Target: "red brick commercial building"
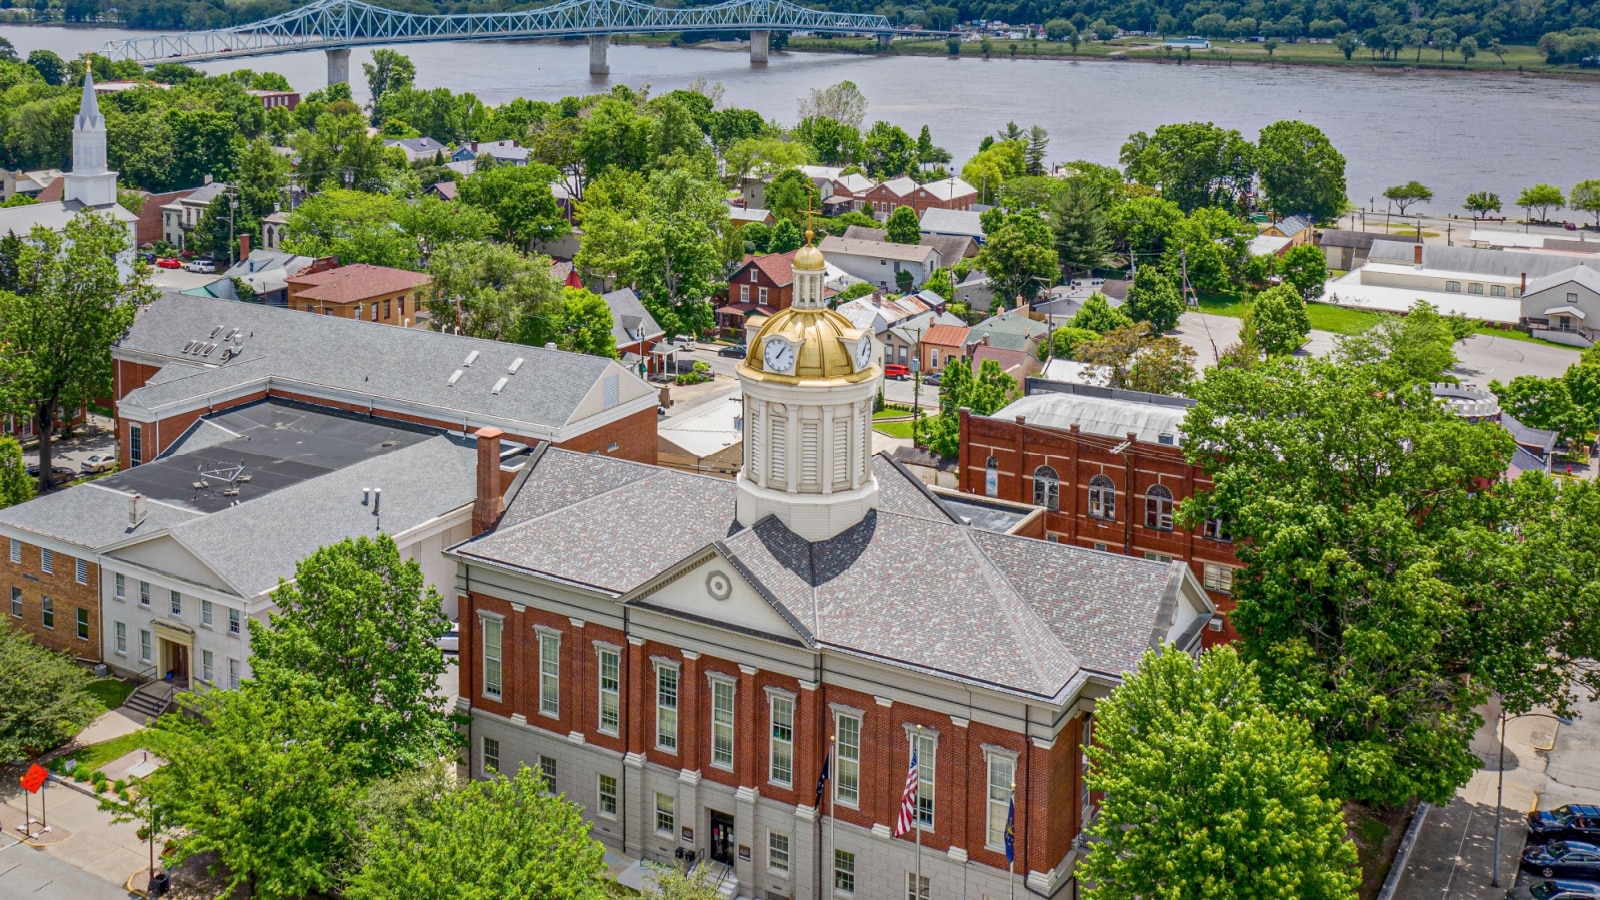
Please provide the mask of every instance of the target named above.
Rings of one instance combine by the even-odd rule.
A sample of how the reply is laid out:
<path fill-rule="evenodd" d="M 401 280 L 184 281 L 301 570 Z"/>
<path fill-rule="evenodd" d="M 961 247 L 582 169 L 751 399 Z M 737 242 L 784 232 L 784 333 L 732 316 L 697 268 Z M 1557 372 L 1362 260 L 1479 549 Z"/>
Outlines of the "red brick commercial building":
<path fill-rule="evenodd" d="M 862 195 L 862 207 L 876 218 L 884 220 L 896 209 L 903 206 L 911 207 L 920 218 L 930 208 L 953 210 L 970 210 L 979 196 L 976 188 L 957 177 L 921 184 L 905 176 L 877 184 Z"/>
<path fill-rule="evenodd" d="M 203 415 L 270 397 L 461 432 L 494 426 L 521 443 L 549 442 L 564 448 L 645 462 L 655 462 L 658 392 L 614 360 L 410 328 L 376 328 L 352 320 L 234 301 L 168 293 L 144 309 L 113 352 L 119 461 L 125 466 L 139 465 L 161 454 Z"/>
<path fill-rule="evenodd" d="M 1208 645 L 1238 637 L 1226 617 L 1233 607 L 1231 592 L 1233 571 L 1240 566 L 1224 521 L 1211 519 L 1198 529 L 1182 529 L 1172 519 L 1178 503 L 1212 484 L 1199 467 L 1188 463 L 1181 448 L 1181 423 L 1189 405 L 1182 399 L 1070 384 L 1064 392 L 1038 391 L 987 417 L 962 413 L 958 479 L 960 491 L 1045 507 L 1045 539 L 1118 554 L 1186 563 L 1208 592 L 1219 613 L 1206 637 Z"/>

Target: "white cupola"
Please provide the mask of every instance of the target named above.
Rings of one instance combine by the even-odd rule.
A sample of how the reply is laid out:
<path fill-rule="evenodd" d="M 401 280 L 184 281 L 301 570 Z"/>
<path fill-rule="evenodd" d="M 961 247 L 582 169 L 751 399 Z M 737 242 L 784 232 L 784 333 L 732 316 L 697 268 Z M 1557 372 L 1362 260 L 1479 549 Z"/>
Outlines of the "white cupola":
<path fill-rule="evenodd" d="M 737 478 L 736 517 L 746 528 L 774 514 L 793 532 L 811 542 L 829 539 L 861 521 L 877 504 L 877 484 L 870 469 L 872 412 L 881 372 L 874 362 L 874 337 L 825 305 L 826 261 L 809 239 L 793 258 L 793 304 L 770 318 L 750 345 L 747 358 L 738 365 L 744 404 L 744 464 Z"/>
<path fill-rule="evenodd" d="M 107 169 L 107 136 L 104 116 L 100 112 L 91 72 L 86 70 L 79 113 L 75 116 L 72 136 L 73 152 L 71 172 L 64 174 L 62 200 L 68 202 L 76 201 L 90 207 L 101 207 L 117 203 L 117 173 Z"/>

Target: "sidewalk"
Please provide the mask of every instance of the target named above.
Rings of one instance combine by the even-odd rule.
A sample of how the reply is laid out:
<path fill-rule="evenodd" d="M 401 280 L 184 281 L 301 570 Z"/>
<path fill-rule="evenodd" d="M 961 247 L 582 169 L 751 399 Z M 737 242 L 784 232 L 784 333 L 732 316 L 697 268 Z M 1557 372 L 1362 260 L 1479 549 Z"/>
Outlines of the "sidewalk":
<path fill-rule="evenodd" d="M 1552 781 L 1546 775 L 1554 747 L 1559 754 L 1558 730 L 1564 737 L 1568 727 L 1542 715 L 1509 720 L 1505 730 L 1503 805 L 1499 806 L 1500 842 L 1500 887 L 1492 886 L 1497 797 L 1500 787 L 1498 730 L 1500 709 L 1493 703 L 1480 711 L 1486 722 L 1474 737 L 1472 748 L 1485 763 L 1447 807 L 1433 809 L 1427 818 L 1394 896 L 1400 900 L 1502 900 L 1518 876 L 1518 863 L 1526 838 L 1526 813 L 1537 805 L 1550 806 L 1572 801 L 1549 789 Z"/>

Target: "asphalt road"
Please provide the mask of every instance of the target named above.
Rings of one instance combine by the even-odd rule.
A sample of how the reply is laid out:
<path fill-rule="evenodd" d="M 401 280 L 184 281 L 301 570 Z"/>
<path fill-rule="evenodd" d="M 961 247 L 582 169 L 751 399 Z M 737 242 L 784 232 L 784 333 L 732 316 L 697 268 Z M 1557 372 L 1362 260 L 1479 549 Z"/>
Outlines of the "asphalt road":
<path fill-rule="evenodd" d="M 27 846 L 9 837 L 2 837 L 0 841 L 0 900 L 101 900 L 105 898 L 125 898 L 130 896 L 120 888 L 39 850 Z"/>

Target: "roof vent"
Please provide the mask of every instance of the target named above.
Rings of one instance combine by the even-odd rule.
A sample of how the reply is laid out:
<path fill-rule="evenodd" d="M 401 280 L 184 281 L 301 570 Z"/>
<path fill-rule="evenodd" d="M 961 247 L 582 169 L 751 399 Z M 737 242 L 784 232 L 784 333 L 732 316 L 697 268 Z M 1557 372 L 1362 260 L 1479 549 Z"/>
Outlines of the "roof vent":
<path fill-rule="evenodd" d="M 476 361 L 480 354 L 479 350 L 472 350 L 467 356 L 463 364 L 464 367 L 469 367 Z"/>
<path fill-rule="evenodd" d="M 500 394 L 509 381 L 509 378 L 503 376 L 497 381 L 492 389 L 492 394 L 496 395 Z"/>
<path fill-rule="evenodd" d="M 524 361 L 523 357 L 516 357 L 511 363 L 508 368 L 508 374 L 516 374 Z"/>
<path fill-rule="evenodd" d="M 464 369 L 456 369 L 447 381 L 447 386 L 451 386 L 453 387 L 464 373 Z"/>
<path fill-rule="evenodd" d="M 230 340 L 238 333 L 239 329 L 235 328 L 230 328 L 223 336 L 223 341 L 225 342 Z"/>
<path fill-rule="evenodd" d="M 194 346 L 199 342 L 191 340 L 185 344 L 182 352 L 187 353 L 191 352 Z"/>
<path fill-rule="evenodd" d="M 215 349 L 217 345 L 214 343 L 208 343 L 202 351 L 202 355 L 209 356 Z"/>
<path fill-rule="evenodd" d="M 214 327 L 211 331 L 209 335 L 210 337 L 214 337 L 222 330 L 223 326 L 219 325 Z"/>

